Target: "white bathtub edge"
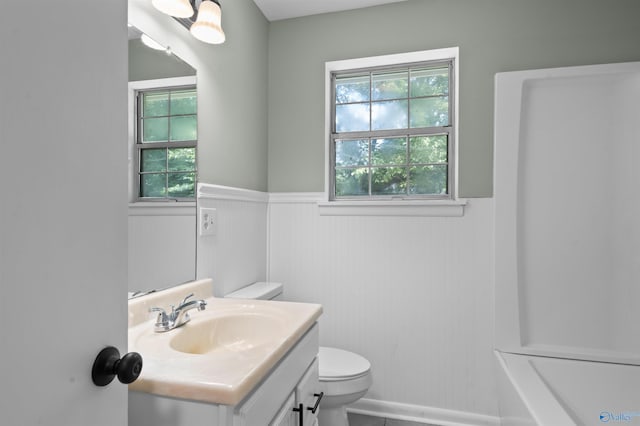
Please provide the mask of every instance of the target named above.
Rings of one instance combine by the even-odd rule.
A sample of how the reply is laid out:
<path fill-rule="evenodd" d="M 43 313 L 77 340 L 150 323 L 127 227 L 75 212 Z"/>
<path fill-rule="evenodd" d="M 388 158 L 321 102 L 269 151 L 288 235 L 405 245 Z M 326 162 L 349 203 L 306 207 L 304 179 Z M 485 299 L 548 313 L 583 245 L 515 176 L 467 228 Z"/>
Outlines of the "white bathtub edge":
<path fill-rule="evenodd" d="M 444 426 L 500 426 L 500 419 L 495 416 L 432 407 L 407 404 L 364 398 L 347 407 L 348 412 L 365 415 L 390 419 L 408 421 L 433 425 Z"/>
<path fill-rule="evenodd" d="M 495 351 L 495 353 L 502 371 L 506 376 L 531 415 L 539 426 L 553 426 L 562 424 L 568 426 L 577 426 L 575 420 L 569 415 L 544 382 L 530 361 L 529 356 L 506 353 Z"/>

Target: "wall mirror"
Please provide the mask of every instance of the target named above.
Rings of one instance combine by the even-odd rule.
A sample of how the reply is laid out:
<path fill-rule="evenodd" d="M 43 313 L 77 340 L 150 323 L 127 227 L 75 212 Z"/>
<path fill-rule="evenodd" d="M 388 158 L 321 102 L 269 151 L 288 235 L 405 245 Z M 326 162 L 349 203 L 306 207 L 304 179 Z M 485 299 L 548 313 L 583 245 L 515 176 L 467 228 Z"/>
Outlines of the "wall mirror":
<path fill-rule="evenodd" d="M 197 112 L 196 69 L 165 46 L 148 37 L 132 21 L 129 26 L 129 193 L 128 238 L 129 259 L 128 278 L 129 297 L 172 286 L 195 279 L 196 273 L 196 190 Z"/>

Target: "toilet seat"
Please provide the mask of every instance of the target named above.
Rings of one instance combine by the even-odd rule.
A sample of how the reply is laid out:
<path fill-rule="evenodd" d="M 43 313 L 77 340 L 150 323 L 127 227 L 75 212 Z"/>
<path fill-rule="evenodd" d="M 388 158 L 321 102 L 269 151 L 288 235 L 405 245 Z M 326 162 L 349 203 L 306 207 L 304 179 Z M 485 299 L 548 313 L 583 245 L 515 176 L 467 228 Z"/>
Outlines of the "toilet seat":
<path fill-rule="evenodd" d="M 360 355 L 340 349 L 328 347 L 319 347 L 319 380 L 322 382 L 353 380 L 368 375 L 370 372 L 371 365 L 369 361 Z"/>

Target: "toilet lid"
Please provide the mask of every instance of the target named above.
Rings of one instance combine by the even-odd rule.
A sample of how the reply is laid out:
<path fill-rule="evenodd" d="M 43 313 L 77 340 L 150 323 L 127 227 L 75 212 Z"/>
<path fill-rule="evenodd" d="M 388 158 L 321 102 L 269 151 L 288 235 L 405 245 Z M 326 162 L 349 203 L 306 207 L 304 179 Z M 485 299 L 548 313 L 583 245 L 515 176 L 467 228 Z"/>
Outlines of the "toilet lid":
<path fill-rule="evenodd" d="M 319 347 L 319 378 L 332 379 L 336 379 L 354 377 L 362 375 L 368 372 L 371 366 L 369 361 L 363 357 L 357 354 L 348 351 L 335 348 L 325 347 Z"/>

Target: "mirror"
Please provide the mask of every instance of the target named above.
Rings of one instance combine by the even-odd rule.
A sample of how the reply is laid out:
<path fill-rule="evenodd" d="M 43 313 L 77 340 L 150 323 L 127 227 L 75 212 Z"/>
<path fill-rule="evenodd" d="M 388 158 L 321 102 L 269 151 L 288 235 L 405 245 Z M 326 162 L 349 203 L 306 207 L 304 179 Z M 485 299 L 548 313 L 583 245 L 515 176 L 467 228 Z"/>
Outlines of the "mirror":
<path fill-rule="evenodd" d="M 190 65 L 182 59 L 177 56 L 169 47 L 169 52 L 160 43 L 154 48 L 143 42 L 143 33 L 136 27 L 131 24 L 128 28 L 129 36 L 129 81 L 136 81 L 189 76 L 196 76 L 196 70 Z M 153 43 L 154 39 L 146 38 L 145 41 Z"/>
<path fill-rule="evenodd" d="M 188 146 L 188 141 L 194 137 L 185 137 L 184 122 L 197 127 L 197 116 L 195 102 L 195 92 L 191 92 L 190 102 L 194 105 L 185 107 L 185 87 L 196 87 L 196 70 L 169 50 L 159 46 L 160 51 L 150 47 L 148 40 L 142 41 L 143 33 L 134 26 L 129 26 L 129 205 L 128 226 L 129 262 L 128 279 L 129 297 L 173 286 L 196 278 L 196 198 L 188 199 L 191 194 L 195 195 L 195 154 L 198 150 Z M 156 104 L 169 110 L 175 105 L 174 111 L 181 107 L 181 113 L 167 112 L 157 112 L 139 126 L 135 123 L 145 121 L 136 117 L 137 113 L 152 104 L 152 95 L 156 100 Z M 145 130 L 143 142 L 159 143 L 152 148 L 139 150 L 136 146 L 137 134 L 136 126 Z M 188 161 L 193 162 L 193 169 L 189 175 Z M 197 140 L 197 128 L 192 132 Z M 138 95 L 144 96 L 141 101 L 137 101 Z M 189 185 L 193 185 L 193 193 L 188 189 Z M 142 95 L 146 91 L 154 94 Z"/>

